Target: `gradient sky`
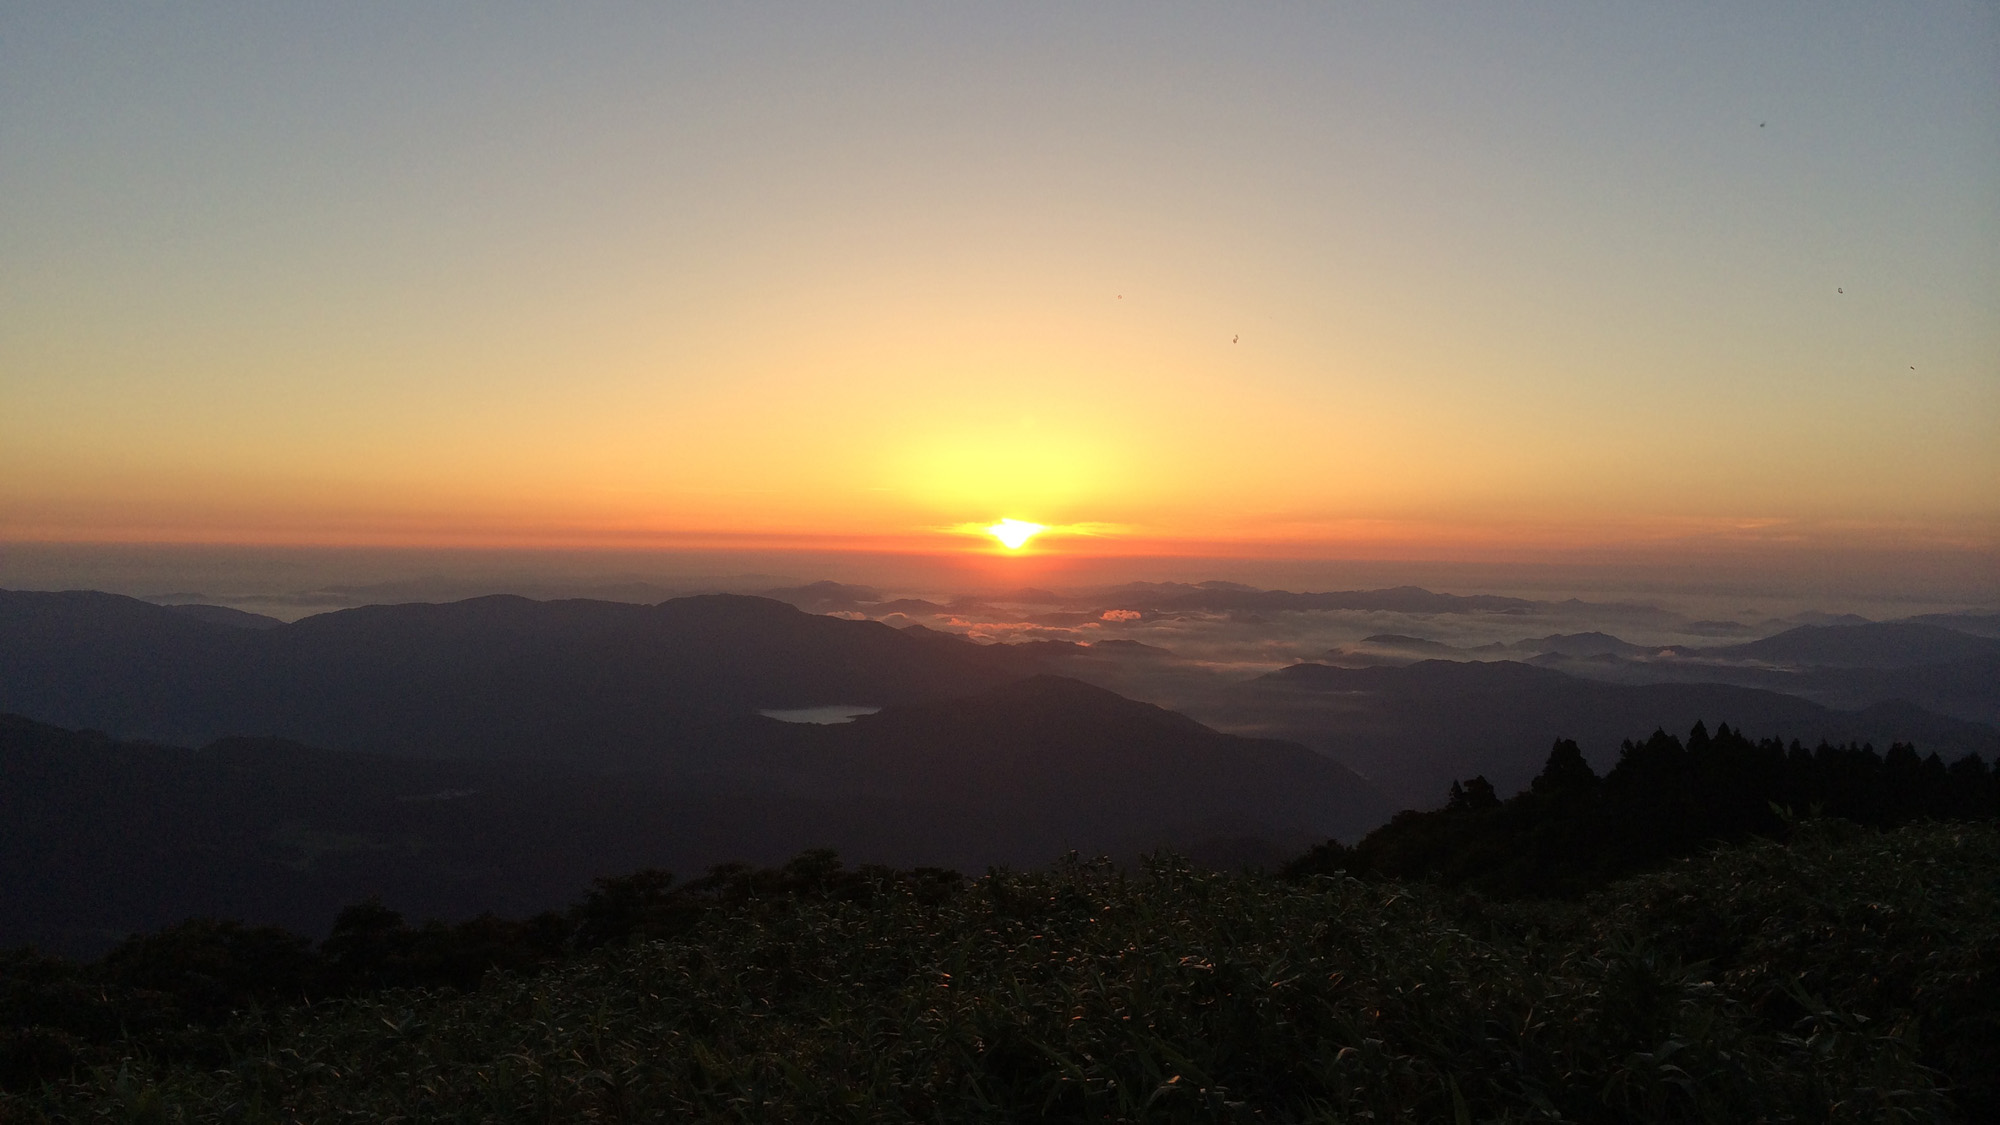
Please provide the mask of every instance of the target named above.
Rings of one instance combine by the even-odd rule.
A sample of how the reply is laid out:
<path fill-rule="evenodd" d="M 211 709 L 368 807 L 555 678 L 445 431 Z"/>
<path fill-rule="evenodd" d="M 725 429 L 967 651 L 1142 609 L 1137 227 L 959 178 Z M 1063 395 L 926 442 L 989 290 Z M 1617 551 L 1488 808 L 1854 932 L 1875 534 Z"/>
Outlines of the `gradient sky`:
<path fill-rule="evenodd" d="M 1757 542 L 2000 550 L 2000 7 L 1990 4 L 941 5 L 31 4 L 0 2 L 0 539 L 389 544 L 916 546 L 1006 515 L 1093 531 L 1043 549 L 1446 555 Z"/>

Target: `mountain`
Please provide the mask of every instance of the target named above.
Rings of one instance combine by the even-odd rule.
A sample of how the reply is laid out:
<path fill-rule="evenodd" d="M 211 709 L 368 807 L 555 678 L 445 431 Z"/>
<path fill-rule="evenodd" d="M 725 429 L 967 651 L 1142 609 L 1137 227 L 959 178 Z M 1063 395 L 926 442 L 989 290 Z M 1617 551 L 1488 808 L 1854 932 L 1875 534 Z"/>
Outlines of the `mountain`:
<path fill-rule="evenodd" d="M 266 629 L 280 626 L 285 623 L 277 618 L 219 605 L 200 603 L 175 603 L 163 606 L 170 612 L 198 620 L 240 628 L 255 629 Z"/>
<path fill-rule="evenodd" d="M 1538 602 L 1493 595 L 1456 595 L 1437 593 L 1413 586 L 1367 591 L 1300 593 L 1278 590 L 1260 590 L 1229 583 L 1203 583 L 1200 587 L 1166 592 L 1134 590 L 1117 603 L 1122 607 L 1163 611 L 1252 612 L 1297 611 L 1366 610 L 1414 613 L 1529 613 L 1540 607 Z"/>
<path fill-rule="evenodd" d="M 1067 678 L 1045 675 L 1019 681 L 972 698 L 884 712 L 809 732 L 801 741 L 809 757 L 802 771 L 815 791 L 884 797 L 928 808 L 948 808 L 967 848 L 991 853 L 996 841 L 1007 841 L 1020 864 L 1078 846 L 1078 826 L 1087 825 L 1095 849 L 1125 855 L 1168 837 L 1185 846 L 1209 837 L 1357 836 L 1393 810 L 1351 770 L 1292 742 L 1227 736 L 1179 714 Z M 943 861 L 966 867 L 969 859 L 953 856 Z"/>
<path fill-rule="evenodd" d="M 330 748 L 427 757 L 470 757 L 616 766 L 667 766 L 689 753 L 702 753 L 757 710 L 843 704 L 896 706 L 969 695 L 1039 671 L 1034 657 L 1005 648 L 902 632 L 880 623 L 811 615 L 775 600 L 728 595 L 681 598 L 651 606 L 585 600 L 543 602 L 497 595 L 453 603 L 369 606 L 252 630 L 109 594 L 0 592 L 0 708 L 52 723 L 180 744 L 197 744 L 228 735 L 269 735 Z"/>
<path fill-rule="evenodd" d="M 2000 752 L 2000 730 L 1931 713 L 1908 703 L 1884 703 L 1859 711 L 1836 711 L 1793 695 L 1717 683 L 1609 683 L 1515 662 L 1463 662 L 1428 660 L 1402 667 L 1340 668 L 1317 664 L 1295 665 L 1234 687 L 1218 701 L 1190 712 L 1219 729 L 1301 742 L 1350 766 L 1402 807 L 1427 808 L 1440 804 L 1451 781 L 1484 773 L 1504 796 L 1524 786 L 1539 770 L 1556 738 L 1573 738 L 1600 772 L 1614 764 L 1620 742 L 1658 729 L 1687 730 L 1697 721 L 1728 724 L 1754 737 L 1873 742 L 1880 748 L 1901 740 L 1950 760 L 1971 752 L 1991 758 Z"/>
<path fill-rule="evenodd" d="M 1848 667 L 1804 668 L 1709 661 L 1679 653 L 1662 659 L 1636 660 L 1610 656 L 1571 658 L 1549 653 L 1532 659 L 1532 663 L 1582 678 L 1623 684 L 1702 683 L 1730 684 L 1798 696 L 1837 710 L 1854 710 L 1900 699 L 1937 714 L 1971 722 L 2000 726 L 2000 653 L 1946 663 L 1887 668 Z"/>
<path fill-rule="evenodd" d="M 1789 666 L 1861 668 L 1897 668 L 1944 663 L 2000 655 L 2000 639 L 1976 636 L 1936 624 L 1901 622 L 1831 625 L 1805 625 L 1746 644 L 1697 650 L 1690 655 L 1711 660 L 1753 660 Z"/>
<path fill-rule="evenodd" d="M 1555 654 L 1568 657 L 1583 658 L 1608 655 L 1625 656 L 1647 655 L 1657 650 L 1627 642 L 1615 636 L 1600 632 L 1593 631 L 1573 634 L 1552 635 L 1538 639 L 1520 641 L 1511 646 L 1515 650 L 1541 654 Z"/>
<path fill-rule="evenodd" d="M 0 714 L 0 900 L 0 947 L 28 943 L 71 953 L 97 952 L 126 934 L 194 916 L 238 917 L 322 932 L 339 906 L 377 893 L 445 917 L 487 909 L 516 913 L 574 888 L 587 871 L 566 871 L 550 886 L 547 877 L 580 842 L 548 826 L 589 827 L 609 819 L 584 820 L 569 814 L 580 778 L 549 785 L 479 764 L 413 761 L 317 750 L 277 740 L 229 739 L 195 751 L 64 730 Z"/>
<path fill-rule="evenodd" d="M 1377 634 L 1364 638 L 1362 643 L 1422 652 L 1451 653 L 1459 651 L 1457 647 L 1433 640 L 1397 634 Z"/>
<path fill-rule="evenodd" d="M 809 612 L 820 613 L 852 610 L 882 602 L 882 592 L 871 587 L 846 584 L 830 581 L 819 581 L 802 586 L 779 588 L 762 591 L 761 596 L 796 606 Z"/>
<path fill-rule="evenodd" d="M 2000 613 L 1968 613 L 1943 613 L 1919 615 L 1905 620 L 1914 623 L 1935 625 L 1978 636 L 1992 638 L 2000 638 Z"/>
<path fill-rule="evenodd" d="M 1889 669 L 1816 669 L 1800 675 L 1793 691 L 1834 707 L 1861 707 L 1888 700 L 1905 700 L 1942 715 L 2000 727 L 2000 652 L 1944 664 L 1931 664 Z"/>
<path fill-rule="evenodd" d="M 1600 631 L 1553 635 L 1514 642 L 1505 650 L 1542 655 L 1582 659 L 1611 656 L 1647 660 L 1656 656 L 1703 664 L 1755 662 L 1797 668 L 1903 668 L 1924 665 L 1938 665 L 2000 654 L 2000 641 L 1933 624 L 1913 622 L 1885 623 L 1806 624 L 1749 643 L 1705 648 L 1668 647 L 1637 645 Z M 1462 655 L 1483 655 L 1502 647 L 1461 648 L 1421 638 L 1393 635 L 1365 637 L 1362 645 L 1409 653 L 1428 652 L 1444 659 Z"/>
<path fill-rule="evenodd" d="M 1399 667 L 1430 659 L 1459 660 L 1480 658 L 1461 648 L 1435 640 L 1398 634 L 1375 634 L 1357 642 L 1336 646 L 1318 655 L 1315 660 L 1320 663 L 1351 668 L 1384 666 Z"/>
<path fill-rule="evenodd" d="M 1527 663 L 1586 679 L 1623 684 L 1727 684 L 1797 696 L 1834 709 L 1856 710 L 1901 700 L 1943 716 L 2000 727 L 2000 641 L 1921 620 L 1875 624 L 1856 619 L 1857 623 L 1807 624 L 1750 643 L 1704 648 L 1641 646 L 1601 632 L 1556 635 L 1501 645 L 1461 648 L 1413 637 L 1381 634 L 1322 654 L 1320 663 L 1349 668 L 1410 665 L 1424 659 L 1489 660 L 1519 652 L 1533 653 Z M 1941 620 L 1978 622 L 1978 615 L 1935 615 Z"/>
<path fill-rule="evenodd" d="M 1319 658 L 1319 662 L 1344 667 L 1404 666 L 1428 659 L 1451 660 L 1495 660 L 1519 653 L 1534 654 L 1537 662 L 1611 656 L 1630 657 L 1650 656 L 1657 650 L 1629 643 L 1611 635 L 1595 631 L 1575 634 L 1559 634 L 1507 644 L 1495 643 L 1463 648 L 1429 639 L 1397 634 L 1374 634 L 1355 644 L 1330 649 Z"/>
<path fill-rule="evenodd" d="M 339 907 L 374 895 L 414 917 L 462 918 L 485 910 L 520 917 L 570 901 L 595 877 L 657 866 L 691 875 L 721 862 L 777 863 L 810 847 L 833 847 L 851 861 L 913 866 L 1043 865 L 1070 850 L 1130 858 L 1164 845 L 1190 852 L 1257 839 L 1273 857 L 1328 835 L 1352 839 L 1387 816 L 1386 803 L 1352 772 L 1298 745 L 1223 735 L 1184 717 L 1069 680 L 1037 676 L 958 701 L 895 708 L 840 726 L 795 725 L 750 716 L 699 772 L 588 772 L 522 762 L 420 759 L 318 749 L 285 740 L 226 738 L 195 751 L 71 731 L 0 715 L 0 931 L 0 947 L 26 942 L 81 952 L 192 915 L 231 917 L 322 933 Z"/>
<path fill-rule="evenodd" d="M 1802 626 L 1749 644 L 1697 649 L 1670 648 L 1648 656 L 1646 649 L 1578 657 L 1546 652 L 1532 662 L 1583 678 L 1620 683 L 1724 683 L 1797 695 L 1832 708 L 1852 710 L 1898 700 L 1913 703 L 1929 711 L 1971 722 L 2000 725 L 2000 641 L 1921 622 Z"/>

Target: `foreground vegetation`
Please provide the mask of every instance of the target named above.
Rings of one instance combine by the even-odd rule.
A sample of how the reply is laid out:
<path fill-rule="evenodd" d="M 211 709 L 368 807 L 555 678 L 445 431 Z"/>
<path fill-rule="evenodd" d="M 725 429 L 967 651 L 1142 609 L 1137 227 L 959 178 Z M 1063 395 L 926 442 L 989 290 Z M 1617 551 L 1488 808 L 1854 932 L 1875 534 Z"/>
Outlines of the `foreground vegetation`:
<path fill-rule="evenodd" d="M 15 1074 L 0 1120 L 247 1121 L 853 1120 L 1468 1121 L 1846 1121 L 1992 1119 L 2000 1100 L 2000 831 L 1990 824 L 1925 822 L 1884 833 L 1834 820 L 1795 825 L 1788 842 L 1758 841 L 1693 857 L 1578 900 L 1502 903 L 1455 890 L 1322 875 L 1298 879 L 1207 873 L 1165 858 L 1134 874 L 1079 862 L 963 882 L 942 873 L 852 872 L 812 855 L 779 872 L 728 871 L 680 889 L 655 876 L 609 882 L 561 923 L 597 935 L 538 971 L 495 971 L 464 987 L 394 988 L 306 1005 L 259 1006 L 213 1023 L 130 1028 L 100 1039 L 18 1019 L 34 992 L 13 972 Z M 33 1035 L 72 1056 L 22 1074 Z"/>

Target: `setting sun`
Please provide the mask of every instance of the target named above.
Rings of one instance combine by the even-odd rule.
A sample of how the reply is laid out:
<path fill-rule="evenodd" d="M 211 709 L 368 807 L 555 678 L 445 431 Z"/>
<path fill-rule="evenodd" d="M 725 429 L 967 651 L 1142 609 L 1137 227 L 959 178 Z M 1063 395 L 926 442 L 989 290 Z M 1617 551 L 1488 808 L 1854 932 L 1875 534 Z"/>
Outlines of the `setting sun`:
<path fill-rule="evenodd" d="M 1030 539 L 1045 529 L 1045 525 L 1008 518 L 984 529 L 1011 550 L 1018 550 Z"/>

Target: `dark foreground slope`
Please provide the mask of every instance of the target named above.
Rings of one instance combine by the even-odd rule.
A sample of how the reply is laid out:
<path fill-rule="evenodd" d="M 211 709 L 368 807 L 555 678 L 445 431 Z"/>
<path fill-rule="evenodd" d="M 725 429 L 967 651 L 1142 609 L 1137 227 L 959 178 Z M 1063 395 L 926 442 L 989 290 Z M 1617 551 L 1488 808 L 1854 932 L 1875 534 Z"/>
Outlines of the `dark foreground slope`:
<path fill-rule="evenodd" d="M 502 759 L 602 766 L 658 766 L 709 748 L 757 710 L 835 705 L 905 706 L 974 694 L 1038 670 L 1031 658 L 1002 646 L 980 646 L 935 634 L 904 633 L 879 623 L 811 615 L 769 599 L 720 595 L 677 599 L 652 606 L 580 600 L 545 602 L 500 595 L 453 603 L 374 606 L 325 614 L 270 628 L 245 629 L 113 594 L 0 592 L 0 710 L 63 726 L 103 730 L 117 736 L 195 745 L 230 735 L 273 736 L 330 748 L 412 756 Z"/>
<path fill-rule="evenodd" d="M 1220 728 L 1301 742 L 1352 766 L 1403 808 L 1433 808 L 1453 780 L 1484 774 L 1503 796 L 1521 790 L 1540 769 L 1553 740 L 1573 739 L 1600 772 L 1614 764 L 1620 743 L 1637 731 L 1688 729 L 1697 722 L 1726 722 L 1754 737 L 1783 736 L 1807 743 L 1910 743 L 1951 760 L 1969 753 L 2000 757 L 2000 733 L 1988 726 L 1935 715 L 1907 703 L 1890 702 L 1847 713 L 1779 692 L 1713 683 L 1620 684 L 1589 680 L 1516 662 L 1425 661 L 1400 668 L 1338 668 L 1315 664 L 1296 665 L 1234 688 L 1223 705 L 1197 713 Z"/>
<path fill-rule="evenodd" d="M 1067 850 L 1128 856 L 1169 844 L 1200 852 L 1213 841 L 1261 840 L 1266 862 L 1328 834 L 1352 839 L 1385 815 L 1383 802 L 1350 772 L 1298 746 L 1224 736 L 1176 715 L 1073 682 L 1042 677 L 953 704 L 888 711 L 845 727 L 800 726 L 751 717 L 725 759 L 698 773 L 566 771 L 538 764 L 421 760 L 323 750 L 271 739 L 225 739 L 198 750 L 121 742 L 0 716 L 0 944 L 30 941 L 65 950 L 99 950 L 126 934 L 194 915 L 230 917 L 323 933 L 339 907 L 373 895 L 418 917 L 460 918 L 485 910 L 521 916 L 565 902 L 597 875 L 654 866 L 690 873 L 727 861 L 770 863 L 808 848 L 829 847 L 862 862 L 965 867 L 1043 863 Z"/>
<path fill-rule="evenodd" d="M 645 940 L 602 948 L 535 976 L 495 974 L 470 991 L 396 992 L 301 1008 L 266 1007 L 218 1026 L 157 1028 L 97 1016 L 150 1011 L 142 965 L 83 971 L 17 959 L 7 990 L 15 1084 L 0 1117 L 84 1119 L 275 1120 L 1218 1121 L 1985 1121 L 2000 1113 L 1999 832 L 1989 825 L 1922 825 L 1880 835 L 1829 821 L 1792 839 L 1709 853 L 1575 904 L 1495 906 L 1426 888 L 1325 878 L 1293 883 L 1158 864 L 1138 878 L 1077 865 L 950 884 L 885 874 L 771 881 L 778 893 L 718 897 L 707 911 L 667 915 Z"/>

